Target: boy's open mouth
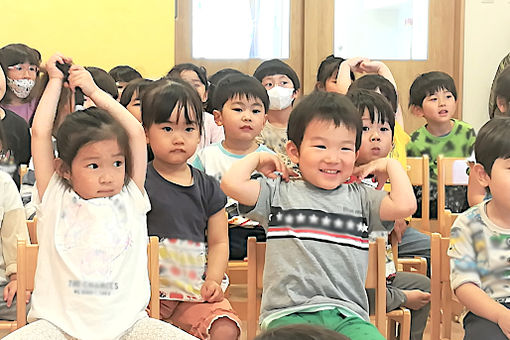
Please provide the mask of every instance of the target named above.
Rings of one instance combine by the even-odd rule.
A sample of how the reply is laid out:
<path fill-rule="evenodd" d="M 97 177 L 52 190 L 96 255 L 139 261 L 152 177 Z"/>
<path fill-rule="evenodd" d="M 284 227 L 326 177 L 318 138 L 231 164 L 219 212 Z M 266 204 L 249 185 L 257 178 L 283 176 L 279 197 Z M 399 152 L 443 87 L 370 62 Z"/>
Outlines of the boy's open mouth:
<path fill-rule="evenodd" d="M 320 169 L 320 173 L 321 172 L 328 174 L 336 174 L 340 172 L 339 170 L 331 169 Z"/>

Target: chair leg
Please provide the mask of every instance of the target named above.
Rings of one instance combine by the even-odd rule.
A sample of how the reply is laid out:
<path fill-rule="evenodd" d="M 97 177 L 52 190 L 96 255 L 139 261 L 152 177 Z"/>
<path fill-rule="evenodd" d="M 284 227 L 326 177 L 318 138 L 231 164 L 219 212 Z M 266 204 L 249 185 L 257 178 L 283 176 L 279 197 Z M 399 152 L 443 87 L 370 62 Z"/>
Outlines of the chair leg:
<path fill-rule="evenodd" d="M 400 325 L 400 340 L 410 340 L 410 335 L 411 319 L 411 315 L 409 310 L 405 310 L 404 313 L 403 317 L 403 321 Z"/>
<path fill-rule="evenodd" d="M 396 321 L 393 319 L 388 318 L 387 338 L 389 340 L 395 340 L 397 339 L 396 334 Z"/>

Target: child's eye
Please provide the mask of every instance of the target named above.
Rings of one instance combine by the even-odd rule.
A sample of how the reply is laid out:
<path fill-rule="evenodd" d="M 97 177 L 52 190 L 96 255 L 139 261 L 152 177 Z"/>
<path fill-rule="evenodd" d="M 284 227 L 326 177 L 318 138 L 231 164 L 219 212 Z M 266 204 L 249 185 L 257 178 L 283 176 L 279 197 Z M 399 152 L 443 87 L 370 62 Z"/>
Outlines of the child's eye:
<path fill-rule="evenodd" d="M 233 108 L 232 110 L 236 112 L 243 112 L 243 109 L 241 108 Z"/>
<path fill-rule="evenodd" d="M 166 126 L 161 129 L 165 131 L 165 132 L 169 132 L 172 131 L 172 128 L 168 126 Z"/>
<path fill-rule="evenodd" d="M 344 151 L 352 151 L 354 150 L 350 147 L 342 147 L 341 150 Z"/>
<path fill-rule="evenodd" d="M 281 81 L 279 85 L 283 85 L 281 86 L 288 84 L 288 81 Z"/>
<path fill-rule="evenodd" d="M 188 127 L 184 130 L 187 132 L 191 132 L 195 131 L 195 128 L 193 127 Z"/>
<path fill-rule="evenodd" d="M 326 149 L 326 146 L 324 145 L 315 145 L 314 148 L 322 149 Z"/>
<path fill-rule="evenodd" d="M 428 99 L 431 101 L 437 101 L 437 98 L 435 97 L 433 97 Z"/>
<path fill-rule="evenodd" d="M 386 127 L 382 127 L 381 126 L 380 131 L 384 131 L 385 132 L 390 130 Z"/>
<path fill-rule="evenodd" d="M 451 94 L 449 94 L 445 97 L 449 99 L 453 97 L 453 95 Z"/>
<path fill-rule="evenodd" d="M 363 132 L 366 132 L 370 130 L 370 128 L 366 126 L 363 126 L 362 129 Z"/>
<path fill-rule="evenodd" d="M 253 109 L 252 112 L 253 114 L 257 114 L 261 113 L 261 110 L 257 109 Z"/>
<path fill-rule="evenodd" d="M 95 163 L 90 163 L 92 164 L 88 164 L 87 167 L 87 168 L 92 169 L 97 169 L 98 167 L 99 166 Z"/>
<path fill-rule="evenodd" d="M 121 167 L 123 163 L 122 161 L 115 161 L 114 163 L 114 167 Z"/>
<path fill-rule="evenodd" d="M 269 89 L 273 87 L 273 84 L 271 82 L 267 82 L 269 83 L 264 84 L 265 87 Z"/>

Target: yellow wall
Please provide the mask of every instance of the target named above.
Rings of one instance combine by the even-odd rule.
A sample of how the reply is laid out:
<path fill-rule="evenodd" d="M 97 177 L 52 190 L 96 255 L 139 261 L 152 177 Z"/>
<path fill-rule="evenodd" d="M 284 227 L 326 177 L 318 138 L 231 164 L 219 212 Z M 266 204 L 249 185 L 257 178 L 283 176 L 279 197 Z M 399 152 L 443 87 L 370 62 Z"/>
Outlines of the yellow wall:
<path fill-rule="evenodd" d="M 0 32 L 0 47 L 10 43 L 21 42 L 39 50 L 44 61 L 57 51 L 72 57 L 75 63 L 87 66 L 97 66 L 109 70 L 116 65 L 127 64 L 138 70 L 144 77 L 157 78 L 164 75 L 174 65 L 174 0 L 88 0 L 84 1 L 42 0 L 6 1 L 0 0 L 0 13 L 2 13 L 2 28 Z"/>

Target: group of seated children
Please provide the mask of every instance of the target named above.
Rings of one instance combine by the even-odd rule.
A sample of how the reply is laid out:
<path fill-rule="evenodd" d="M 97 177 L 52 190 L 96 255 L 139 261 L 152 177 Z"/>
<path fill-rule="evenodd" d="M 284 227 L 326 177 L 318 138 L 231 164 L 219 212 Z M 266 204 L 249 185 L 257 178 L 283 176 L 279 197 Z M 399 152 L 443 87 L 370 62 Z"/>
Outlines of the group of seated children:
<path fill-rule="evenodd" d="M 417 77 L 410 88 L 410 110 L 427 122 L 409 137 L 403 130 L 402 112 L 391 73 L 385 64 L 362 58 L 327 57 L 318 69 L 316 90 L 299 100 L 300 84 L 296 71 L 279 59 L 262 62 L 252 76 L 227 68 L 208 78 L 205 69 L 191 64 L 175 65 L 162 80 L 150 81 L 128 66 L 118 66 L 107 73 L 101 69 L 72 65 L 72 59 L 55 53 L 45 65 L 46 82 L 41 96 L 25 101 L 38 79 L 40 57 L 23 44 L 12 44 L 24 53 L 10 59 L 0 52 L 0 63 L 6 75 L 0 74 L 0 97 L 9 92 L 9 102 L 29 106 L 36 102 L 35 115 L 22 116 L 31 124 L 31 152 L 35 174 L 32 201 L 37 211 L 39 251 L 34 291 L 30 299 L 29 324 L 9 335 L 7 339 L 51 338 L 148 339 L 238 339 L 241 334 L 241 321 L 224 294 L 229 279 L 225 274 L 228 260 L 246 257 L 246 238 L 251 235 L 267 242 L 260 320 L 263 339 L 288 338 L 310 333 L 328 339 L 328 332 L 338 333 L 338 339 L 385 339 L 369 319 L 369 301 L 365 288 L 370 238 L 394 232 L 399 238 L 399 255 L 430 257 L 430 237 L 407 226 L 418 205 L 405 169 L 406 156 L 430 155 L 431 180 L 437 179 L 436 155 L 468 157 L 473 149 L 474 129 L 455 118 L 457 94 L 452 78 L 443 72 L 428 72 Z M 452 285 L 459 300 L 471 310 L 465 319 L 466 339 L 478 339 L 490 329 L 490 339 L 503 339 L 510 334 L 510 292 L 508 288 L 508 197 L 507 176 L 510 147 L 505 138 L 510 119 L 497 117 L 483 127 L 474 146 L 476 162 L 471 171 L 473 187 L 479 191 L 489 188 L 492 199 L 480 203 L 460 216 L 453 226 L 449 254 L 452 259 Z M 0 200 L 3 302 L 0 306 L 0 318 L 15 320 L 16 266 L 16 238 L 28 238 L 21 200 L 11 177 L 0 172 L 2 186 Z M 412 309 L 411 340 L 422 339 L 430 304 L 430 280 L 424 275 L 394 271 L 387 271 L 387 311 L 403 306 Z M 147 236 L 157 236 L 160 241 L 160 321 L 146 316 L 150 292 L 147 269 Z M 509 69 L 502 72 L 497 98 L 502 115 L 510 110 Z M 450 209 L 465 211 L 466 194 L 453 187 L 448 193 Z M 1 154 L 16 147 L 5 133 L 10 127 L 0 129 Z M 74 111 L 74 93 L 79 86 L 85 96 L 85 110 Z M 13 113 L 0 102 L 0 118 Z M 67 76 L 58 67 L 64 62 L 71 65 Z M 326 329 L 294 324 L 320 325 Z"/>

